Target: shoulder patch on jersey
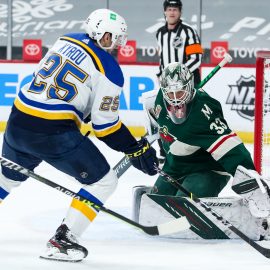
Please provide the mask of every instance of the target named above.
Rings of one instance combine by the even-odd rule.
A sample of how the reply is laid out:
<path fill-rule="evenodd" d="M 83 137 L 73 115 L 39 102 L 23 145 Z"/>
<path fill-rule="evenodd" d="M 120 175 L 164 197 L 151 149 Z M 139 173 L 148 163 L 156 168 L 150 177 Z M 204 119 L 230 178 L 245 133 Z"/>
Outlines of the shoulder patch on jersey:
<path fill-rule="evenodd" d="M 159 132 L 161 137 L 166 141 L 171 143 L 175 141 L 176 139 L 177 138 L 173 135 L 169 133 L 168 128 L 168 127 L 164 125 L 165 126 L 160 127 Z"/>

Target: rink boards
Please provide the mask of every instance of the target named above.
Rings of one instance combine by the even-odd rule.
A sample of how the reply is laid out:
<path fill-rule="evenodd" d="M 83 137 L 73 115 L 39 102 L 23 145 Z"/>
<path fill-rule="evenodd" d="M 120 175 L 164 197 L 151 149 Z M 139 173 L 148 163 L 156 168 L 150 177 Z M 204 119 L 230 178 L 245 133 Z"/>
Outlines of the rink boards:
<path fill-rule="evenodd" d="M 236 131 L 245 142 L 253 142 L 254 118 L 254 102 L 255 94 L 254 90 L 255 84 L 255 66 L 251 65 L 233 65 L 223 68 L 205 85 L 204 90 L 212 96 L 220 101 L 223 107 L 225 117 L 232 130 Z M 158 82 L 156 76 L 158 69 L 158 65 L 135 65 L 121 65 L 125 79 L 124 89 L 120 97 L 120 114 L 123 121 L 131 130 L 135 136 L 140 136 L 145 133 L 144 126 L 145 117 L 142 109 L 141 96 L 143 92 L 158 89 Z M 6 63 L 0 63 L 0 84 L 1 88 L 0 95 L 0 131 L 4 130 L 15 97 L 21 87 L 32 79 L 32 75 L 37 65 L 33 63 L 24 63 L 20 62 Z M 208 75 L 214 67 L 210 65 L 202 65 L 201 70 L 202 78 Z M 89 126 L 83 126 L 84 130 L 89 129 Z"/>

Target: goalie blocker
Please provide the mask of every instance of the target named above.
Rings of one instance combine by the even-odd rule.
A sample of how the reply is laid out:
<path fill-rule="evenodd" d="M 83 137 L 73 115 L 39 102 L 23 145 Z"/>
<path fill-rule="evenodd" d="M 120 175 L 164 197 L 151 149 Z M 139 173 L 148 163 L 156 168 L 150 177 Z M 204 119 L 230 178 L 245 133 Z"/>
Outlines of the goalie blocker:
<path fill-rule="evenodd" d="M 189 230 L 184 231 L 170 235 L 171 238 L 188 239 L 236 239 L 239 237 L 221 223 L 217 224 L 216 219 L 209 213 L 202 213 L 203 209 L 197 204 L 189 198 L 163 195 L 150 194 L 151 187 L 141 186 L 137 186 L 133 188 L 133 219 L 143 225 L 151 226 L 173 220 L 182 216 L 186 216 L 191 225 Z M 242 198 L 238 197 L 228 197 L 224 198 L 220 197 L 213 197 L 200 199 L 215 211 L 221 215 L 253 240 L 269 240 L 269 230 L 267 220 L 264 218 L 257 218 L 252 216 L 247 206 Z"/>

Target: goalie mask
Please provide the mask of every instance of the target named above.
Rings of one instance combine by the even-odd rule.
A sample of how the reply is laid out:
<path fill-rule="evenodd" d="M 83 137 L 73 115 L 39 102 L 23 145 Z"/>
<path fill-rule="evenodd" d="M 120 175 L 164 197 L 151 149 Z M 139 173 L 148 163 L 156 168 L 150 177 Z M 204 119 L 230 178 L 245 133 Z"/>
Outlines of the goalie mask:
<path fill-rule="evenodd" d="M 160 85 L 167 111 L 171 119 L 175 124 L 179 124 L 183 122 L 186 118 L 187 114 L 187 105 L 193 98 L 195 93 L 194 86 L 194 82 L 193 75 L 185 65 L 184 65 L 177 62 L 168 64 L 162 73 Z"/>

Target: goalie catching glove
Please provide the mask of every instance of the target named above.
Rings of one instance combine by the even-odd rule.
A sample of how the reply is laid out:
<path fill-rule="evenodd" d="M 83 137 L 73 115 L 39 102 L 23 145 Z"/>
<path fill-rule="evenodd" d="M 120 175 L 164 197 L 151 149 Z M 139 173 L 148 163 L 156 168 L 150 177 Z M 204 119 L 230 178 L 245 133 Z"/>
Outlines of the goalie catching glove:
<path fill-rule="evenodd" d="M 136 145 L 132 146 L 127 150 L 126 149 L 125 154 L 128 156 L 131 163 L 134 167 L 140 170 L 149 175 L 153 175 L 157 174 L 155 167 L 158 166 L 158 160 L 156 156 L 156 152 L 154 148 L 150 146 L 149 142 L 144 138 L 142 138 L 142 139 L 138 141 Z"/>

